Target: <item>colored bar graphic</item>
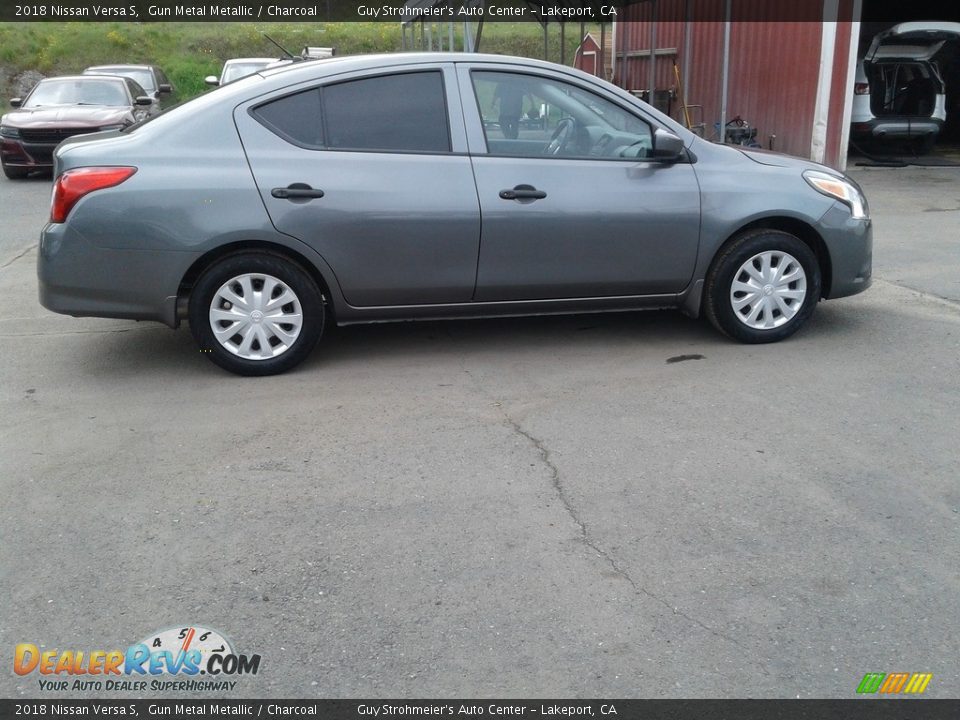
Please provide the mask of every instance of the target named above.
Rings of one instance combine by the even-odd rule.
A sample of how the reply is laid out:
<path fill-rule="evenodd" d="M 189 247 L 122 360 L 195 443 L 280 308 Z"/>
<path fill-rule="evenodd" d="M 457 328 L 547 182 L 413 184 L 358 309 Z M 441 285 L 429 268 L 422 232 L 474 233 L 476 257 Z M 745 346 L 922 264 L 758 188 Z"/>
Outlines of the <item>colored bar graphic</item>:
<path fill-rule="evenodd" d="M 909 677 L 908 673 L 890 673 L 887 677 L 880 689 L 879 692 L 889 694 L 899 693 Z"/>
<path fill-rule="evenodd" d="M 857 688 L 856 692 L 862 694 L 869 694 L 876 693 L 885 678 L 885 673 L 867 673 L 864 676 L 860 684 Z"/>
<path fill-rule="evenodd" d="M 914 673 L 903 692 L 917 694 L 923 693 L 932 678 L 932 673 Z"/>
<path fill-rule="evenodd" d="M 890 694 L 904 693 L 913 694 L 921 694 L 925 691 L 933 676 L 932 673 L 908 673 L 903 672 L 890 674 L 880 673 L 866 673 L 855 691 L 859 694 L 871 694 L 875 693 Z"/>

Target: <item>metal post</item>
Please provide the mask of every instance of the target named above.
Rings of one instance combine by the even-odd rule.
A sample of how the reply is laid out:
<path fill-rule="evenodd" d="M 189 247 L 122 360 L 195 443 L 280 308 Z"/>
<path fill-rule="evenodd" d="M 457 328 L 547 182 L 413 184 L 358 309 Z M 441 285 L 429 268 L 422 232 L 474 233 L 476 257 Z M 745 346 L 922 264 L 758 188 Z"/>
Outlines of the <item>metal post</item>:
<path fill-rule="evenodd" d="M 686 5 L 684 28 L 683 74 L 683 78 L 682 99 L 685 106 L 689 104 L 688 89 L 689 89 L 691 73 L 690 69 L 691 55 L 691 24 L 690 20 L 692 12 L 692 6 L 693 0 L 687 0 Z"/>
<path fill-rule="evenodd" d="M 600 52 L 599 71 L 598 76 L 606 80 L 606 76 L 605 57 L 606 51 L 605 42 L 606 38 L 605 25 L 602 21 L 600 24 Z"/>
<path fill-rule="evenodd" d="M 454 24 L 452 20 L 448 24 L 448 42 L 449 50 L 452 52 L 456 50 L 455 45 Z"/>
<path fill-rule="evenodd" d="M 657 0 L 653 0 L 651 4 L 650 29 L 649 44 L 648 93 L 647 101 L 654 106 L 654 92 L 656 81 L 656 53 L 657 31 Z"/>
<path fill-rule="evenodd" d="M 560 64 L 565 66 L 565 22 L 561 20 L 560 23 Z"/>
<path fill-rule="evenodd" d="M 729 58 L 731 26 L 731 4 L 732 0 L 725 0 L 725 14 L 723 48 L 722 77 L 719 141 L 725 144 L 725 135 L 727 111 L 728 88 L 729 82 Z"/>

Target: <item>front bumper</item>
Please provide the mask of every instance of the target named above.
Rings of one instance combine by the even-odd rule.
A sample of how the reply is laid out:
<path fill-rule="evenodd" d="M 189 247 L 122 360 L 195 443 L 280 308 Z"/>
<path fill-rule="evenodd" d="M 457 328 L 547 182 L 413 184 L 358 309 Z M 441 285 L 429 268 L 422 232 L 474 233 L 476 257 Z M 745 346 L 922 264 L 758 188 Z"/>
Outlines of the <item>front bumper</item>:
<path fill-rule="evenodd" d="M 29 143 L 17 139 L 3 137 L 0 147 L 0 157 L 4 166 L 28 169 L 49 169 L 53 167 L 52 155 L 57 144 Z"/>
<path fill-rule="evenodd" d="M 77 317 L 102 317 L 160 321 L 171 327 L 177 327 L 176 297 L 180 282 L 189 266 L 199 257 L 200 253 L 107 248 L 94 245 L 67 224 L 46 224 L 41 234 L 37 268 L 40 303 L 51 311 Z"/>
<path fill-rule="evenodd" d="M 830 257 L 830 277 L 825 289 L 824 298 L 833 299 L 857 294 L 867 289 L 872 284 L 872 222 L 869 218 L 864 220 L 853 219 L 847 206 L 838 201 L 821 219 L 817 228 L 824 242 Z"/>

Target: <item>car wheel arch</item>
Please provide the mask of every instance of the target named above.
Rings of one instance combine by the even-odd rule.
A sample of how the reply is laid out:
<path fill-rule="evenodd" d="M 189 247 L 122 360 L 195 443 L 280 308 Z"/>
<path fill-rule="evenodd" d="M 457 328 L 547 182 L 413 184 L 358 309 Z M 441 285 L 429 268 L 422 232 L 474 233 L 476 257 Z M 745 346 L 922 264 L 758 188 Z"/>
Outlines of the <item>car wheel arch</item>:
<path fill-rule="evenodd" d="M 730 244 L 746 233 L 758 230 L 774 230 L 784 232 L 796 237 L 810 247 L 817 259 L 821 276 L 821 298 L 829 297 L 832 275 L 832 269 L 830 255 L 825 242 L 815 228 L 802 220 L 787 216 L 770 216 L 753 220 L 730 233 L 726 239 L 718 245 L 708 266 L 707 274 Z M 703 300 L 701 297 L 701 312 Z"/>
<path fill-rule="evenodd" d="M 277 256 L 298 265 L 317 284 L 325 301 L 325 305 L 331 321 L 336 322 L 339 289 L 335 284 L 331 284 L 322 270 L 304 254 L 290 247 L 273 242 L 257 240 L 230 242 L 211 249 L 195 260 L 185 273 L 179 285 L 177 294 L 178 320 L 184 319 L 192 290 L 197 281 L 209 268 L 231 256 L 255 251 Z"/>

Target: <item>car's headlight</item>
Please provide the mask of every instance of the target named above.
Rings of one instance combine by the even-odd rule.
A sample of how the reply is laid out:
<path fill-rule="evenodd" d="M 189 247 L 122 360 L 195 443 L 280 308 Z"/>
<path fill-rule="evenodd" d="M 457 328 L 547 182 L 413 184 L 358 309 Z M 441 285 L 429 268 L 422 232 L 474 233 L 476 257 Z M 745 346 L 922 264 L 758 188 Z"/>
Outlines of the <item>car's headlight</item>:
<path fill-rule="evenodd" d="M 107 131 L 120 130 L 127 126 L 124 124 L 114 124 L 112 125 L 104 126 L 100 127 L 100 131 Z"/>
<path fill-rule="evenodd" d="M 852 217 L 856 219 L 866 219 L 869 215 L 869 209 L 866 199 L 860 190 L 853 184 L 844 178 L 813 170 L 808 170 L 803 173 L 804 179 L 818 192 L 841 201 L 851 209 Z"/>
<path fill-rule="evenodd" d="M 0 126 L 0 136 L 10 138 L 20 138 L 20 133 L 19 129 L 7 126 Z"/>

